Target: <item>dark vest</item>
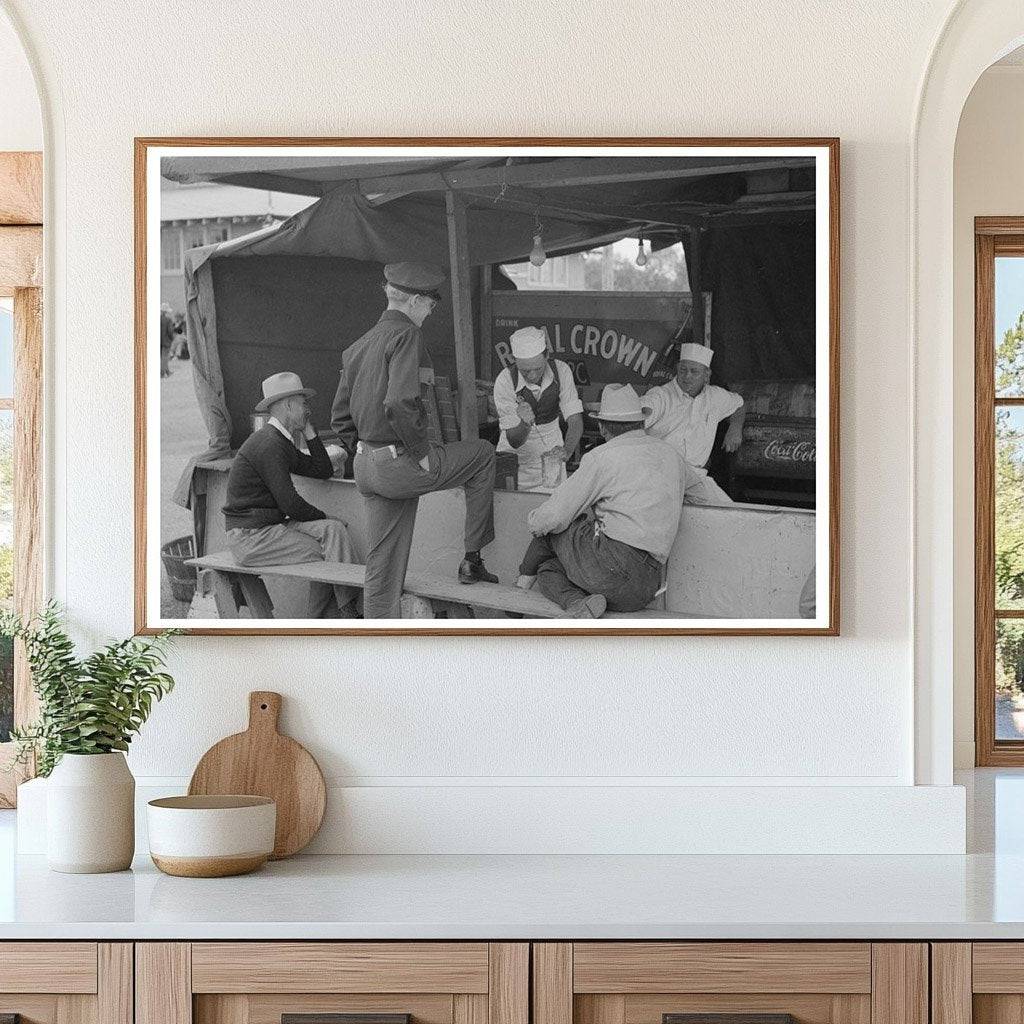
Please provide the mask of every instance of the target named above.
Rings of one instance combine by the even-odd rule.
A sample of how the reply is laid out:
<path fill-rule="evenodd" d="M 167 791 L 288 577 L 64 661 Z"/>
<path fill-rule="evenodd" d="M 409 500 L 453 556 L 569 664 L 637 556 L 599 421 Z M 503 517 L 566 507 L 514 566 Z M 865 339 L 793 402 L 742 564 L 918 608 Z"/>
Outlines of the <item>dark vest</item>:
<path fill-rule="evenodd" d="M 517 391 L 517 397 L 531 406 L 534 413 L 535 421 L 539 424 L 545 424 L 558 420 L 560 413 L 560 376 L 556 365 L 552 361 L 551 366 L 553 380 L 539 395 L 535 396 L 532 390 L 525 385 Z"/>

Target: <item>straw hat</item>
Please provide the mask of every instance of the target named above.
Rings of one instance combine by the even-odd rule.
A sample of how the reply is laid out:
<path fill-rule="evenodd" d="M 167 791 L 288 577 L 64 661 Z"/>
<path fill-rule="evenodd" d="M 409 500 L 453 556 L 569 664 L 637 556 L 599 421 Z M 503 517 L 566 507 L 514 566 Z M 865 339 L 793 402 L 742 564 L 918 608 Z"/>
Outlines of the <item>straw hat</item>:
<path fill-rule="evenodd" d="M 301 379 L 297 374 L 287 371 L 272 375 L 262 382 L 263 398 L 256 406 L 255 412 L 266 412 L 275 401 L 296 395 L 315 396 L 315 390 L 303 387 Z"/>
<path fill-rule="evenodd" d="M 596 419 L 617 422 L 630 422 L 643 421 L 644 417 L 638 394 L 630 384 L 609 384 L 604 389 L 601 396 L 600 408 L 596 415 Z"/>

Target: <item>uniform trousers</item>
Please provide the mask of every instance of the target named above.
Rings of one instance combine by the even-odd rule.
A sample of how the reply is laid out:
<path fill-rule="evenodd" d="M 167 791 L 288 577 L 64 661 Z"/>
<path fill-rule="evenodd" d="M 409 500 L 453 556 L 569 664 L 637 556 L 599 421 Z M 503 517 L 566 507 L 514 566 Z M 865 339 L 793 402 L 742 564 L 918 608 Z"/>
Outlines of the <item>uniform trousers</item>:
<path fill-rule="evenodd" d="M 407 453 L 394 457 L 390 448 L 358 451 L 354 461 L 354 477 L 366 504 L 367 553 L 364 598 L 364 618 L 401 618 L 400 603 L 412 542 L 419 497 L 427 493 L 458 487 L 464 487 L 466 499 L 465 551 L 478 551 L 494 539 L 493 502 L 495 449 L 488 441 L 475 440 L 430 445 L 428 471 Z"/>
<path fill-rule="evenodd" d="M 707 472 L 704 468 L 688 466 L 686 476 L 686 487 L 685 500 L 691 504 L 714 505 L 729 505 L 734 504 L 733 500 Z"/>
<path fill-rule="evenodd" d="M 647 607 L 655 597 L 661 582 L 661 565 L 653 555 L 612 538 L 596 530 L 594 521 L 581 515 L 564 531 L 533 538 L 524 556 L 519 571 L 524 575 L 537 577 L 536 586 L 544 595 L 564 609 L 591 594 L 600 594 L 606 598 L 609 610 L 622 612 L 637 611 Z"/>
<path fill-rule="evenodd" d="M 347 562 L 356 561 L 345 523 L 338 519 L 304 521 L 289 520 L 283 523 L 257 528 L 236 528 L 227 530 L 228 548 L 240 565 L 252 567 L 303 563 L 316 561 Z M 311 581 L 307 598 L 293 617 L 322 618 L 329 609 L 332 599 L 336 601 L 338 610 L 344 610 L 358 595 L 358 589 Z"/>

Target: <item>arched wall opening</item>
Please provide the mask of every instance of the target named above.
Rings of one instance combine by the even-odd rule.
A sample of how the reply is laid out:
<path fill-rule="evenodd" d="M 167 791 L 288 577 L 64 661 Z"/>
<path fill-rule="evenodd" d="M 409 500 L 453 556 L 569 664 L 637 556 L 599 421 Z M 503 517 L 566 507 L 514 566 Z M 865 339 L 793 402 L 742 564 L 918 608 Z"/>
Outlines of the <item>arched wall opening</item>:
<path fill-rule="evenodd" d="M 1020 168 L 1024 165 L 1024 49 L 1017 49 L 991 66 L 978 78 L 965 104 L 957 133 L 954 164 L 954 228 L 953 243 L 954 303 L 953 409 L 954 425 L 954 571 L 957 584 L 954 594 L 954 769 L 965 769 L 986 761 L 991 754 L 975 747 L 975 703 L 992 715 L 992 696 L 975 696 L 976 653 L 993 641 L 989 626 L 976 644 L 974 594 L 969 584 L 983 569 L 976 559 L 975 472 L 975 218 L 1024 215 Z M 997 418 L 997 451 L 1003 452 L 997 479 L 996 538 L 1013 537 L 1016 523 L 1024 511 L 1010 493 L 1016 486 L 1014 450 L 1019 411 L 1003 406 Z M 1010 649 L 1021 625 L 1012 620 L 1000 620 L 1003 642 L 997 643 L 996 680 L 995 716 L 997 740 L 1021 737 L 1019 701 L 1013 694 L 1011 678 L 1015 661 Z M 998 261 L 996 273 L 995 342 L 1000 341 L 1024 305 L 1018 281 L 1024 267 L 1024 259 Z M 1002 540 L 1001 594 L 1012 593 L 1013 575 L 1020 570 Z"/>
<path fill-rule="evenodd" d="M 951 782 L 954 762 L 954 690 L 974 682 L 962 679 L 961 645 L 974 639 L 962 636 L 962 593 L 973 590 L 973 579 L 956 575 L 964 569 L 953 556 L 963 527 L 956 519 L 964 504 L 957 497 L 954 456 L 960 422 L 953 416 L 956 355 L 955 297 L 954 158 L 957 133 L 964 107 L 978 79 L 995 61 L 1024 42 L 1024 10 L 1017 0 L 961 0 L 950 14 L 940 34 L 922 82 L 911 146 L 911 179 L 915 185 L 909 229 L 915 262 L 910 316 L 914 347 L 915 524 L 914 553 L 915 782 L 942 786 Z"/>
<path fill-rule="evenodd" d="M 43 121 L 41 104 L 31 66 L 15 26 L 5 11 L 0 7 L 0 96 L 4 96 L 0 108 L 0 151 L 41 151 L 43 147 Z"/>

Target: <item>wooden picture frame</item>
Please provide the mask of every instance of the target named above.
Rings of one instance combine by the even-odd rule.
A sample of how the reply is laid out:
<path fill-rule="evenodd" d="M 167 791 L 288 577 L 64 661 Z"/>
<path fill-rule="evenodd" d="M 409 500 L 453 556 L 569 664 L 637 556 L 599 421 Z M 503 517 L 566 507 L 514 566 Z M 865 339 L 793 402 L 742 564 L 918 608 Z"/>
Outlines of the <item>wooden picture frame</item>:
<path fill-rule="evenodd" d="M 1 152 L 0 157 L 0 297 L 13 298 L 14 326 L 14 400 L 0 400 L 0 408 L 16 409 L 14 447 L 14 610 L 25 619 L 40 610 L 43 597 L 42 472 L 43 364 L 42 270 L 43 266 L 42 154 L 35 152 Z M 21 643 L 15 647 L 14 674 L 14 726 L 26 725 L 36 717 L 37 705 Z M 15 752 L 14 743 L 0 743 L 0 807 L 15 807 L 17 786 L 32 774 L 32 765 L 11 767 Z"/>
<path fill-rule="evenodd" d="M 282 138 L 143 138 L 135 139 L 135 387 L 135 515 L 136 631 L 150 634 L 172 624 L 196 634 L 327 635 L 512 635 L 574 636 L 765 635 L 834 636 L 839 634 L 840 597 L 839 290 L 839 140 L 835 138 Z M 150 472 L 159 421 L 146 397 L 154 388 L 154 323 L 159 324 L 155 255 L 162 254 L 154 230 L 163 224 L 157 188 L 161 158 L 204 157 L 221 161 L 218 175 L 204 180 L 272 190 L 274 180 L 259 171 L 234 173 L 231 159 L 257 151 L 296 160 L 302 148 L 317 152 L 336 151 L 337 156 L 368 153 L 378 157 L 412 153 L 424 159 L 495 156 L 513 150 L 522 155 L 553 153 L 575 164 L 592 155 L 652 160 L 664 156 L 701 160 L 737 160 L 749 149 L 751 164 L 787 154 L 812 159 L 816 174 L 812 203 L 815 228 L 815 378 L 818 388 L 814 434 L 818 463 L 828 470 L 814 486 L 817 504 L 811 574 L 819 598 L 813 619 L 800 620 L 794 596 L 792 614 L 751 619 L 699 616 L 692 622 L 672 614 L 625 623 L 625 617 L 584 623 L 564 619 L 475 620 L 465 618 L 357 624 L 336 619 L 337 625 L 321 625 L 311 620 L 281 624 L 260 617 L 250 628 L 243 619 L 168 619 L 161 615 L 155 516 L 159 513 Z M 468 163 L 444 179 L 452 274 L 454 354 L 460 381 L 473 378 L 466 370 L 493 347 L 488 336 L 493 321 L 473 308 L 479 294 L 490 295 L 490 284 L 471 265 L 464 229 L 468 208 L 494 176 L 481 171 L 462 175 Z M 369 180 L 350 182 L 372 205 L 378 190 L 439 186 L 424 181 L 432 164 L 416 180 L 381 177 L 379 166 Z M 702 340 L 715 314 L 701 287 L 692 296 L 691 330 Z M 513 187 L 501 189 L 498 200 L 523 214 L 534 200 L 519 180 L 538 186 L 522 171 Z M 458 391 L 456 414 L 463 436 L 477 428 L 477 402 L 463 386 Z M 267 607 L 259 594 L 247 598 L 240 577 L 226 593 L 238 606 Z M 782 216 L 765 198 L 757 209 L 767 223 Z M 196 516 L 195 538 L 205 529 Z M 454 606 L 434 600 L 433 608 Z"/>

